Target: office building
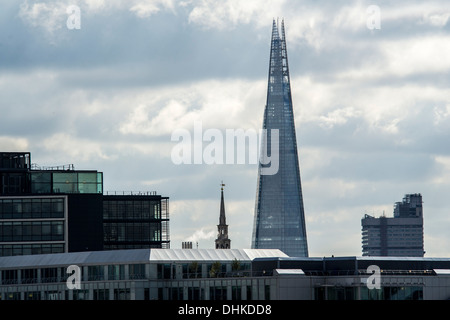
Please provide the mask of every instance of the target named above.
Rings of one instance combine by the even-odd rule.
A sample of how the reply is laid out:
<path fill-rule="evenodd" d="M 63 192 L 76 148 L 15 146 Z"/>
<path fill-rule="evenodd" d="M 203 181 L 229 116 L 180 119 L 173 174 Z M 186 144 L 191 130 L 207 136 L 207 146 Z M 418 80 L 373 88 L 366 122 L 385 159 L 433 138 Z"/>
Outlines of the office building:
<path fill-rule="evenodd" d="M 123 249 L 152 248 L 170 248 L 169 231 L 169 219 L 168 215 L 169 207 L 169 198 L 153 193 L 151 194 L 141 194 L 103 195 L 103 230 L 104 242 L 104 250 Z"/>
<path fill-rule="evenodd" d="M 303 257 L 308 256 L 308 251 L 304 211 L 297 147 L 287 54 L 284 21 L 281 22 L 281 38 L 277 23 L 273 21 L 267 96 L 267 101 L 264 112 L 263 129 L 267 131 L 267 141 L 261 145 L 261 154 L 269 156 L 278 150 L 278 169 L 276 173 L 267 171 L 268 167 L 275 165 L 274 163 L 266 164 L 260 162 L 258 170 L 258 176 L 252 240 L 251 248 L 272 248 L 281 250 L 290 256 L 298 256 Z M 277 144 L 272 145 L 272 138 L 273 130 L 278 130 L 279 140 Z"/>
<path fill-rule="evenodd" d="M 450 299 L 450 258 L 398 257 L 288 257 L 279 250 L 269 249 L 129 249 L 123 250 L 52 254 L 26 256 L 0 257 L 0 300 L 7 300 L 446 300 Z M 80 287 L 76 289 L 67 284 L 73 284 L 68 266 L 79 266 Z M 370 286 L 371 278 L 370 266 L 377 266 L 379 270 L 378 287 Z"/>
<path fill-rule="evenodd" d="M 406 194 L 402 202 L 396 202 L 394 206 L 394 217 L 387 217 L 383 216 L 376 218 L 366 214 L 361 221 L 362 227 L 362 252 L 363 256 L 399 256 L 420 257 L 424 257 L 423 213 L 422 198 L 421 194 Z"/>
<path fill-rule="evenodd" d="M 55 253 L 103 249 L 102 236 L 102 218 L 99 213 L 102 209 L 103 174 L 94 170 L 74 170 L 72 165 L 42 168 L 31 165 L 31 154 L 27 152 L 0 152 L 0 256 L 37 254 L 42 253 Z"/>
<path fill-rule="evenodd" d="M 133 195 L 103 195 L 103 173 L 95 170 L 75 170 L 73 165 L 50 167 L 41 167 L 31 164 L 31 154 L 27 152 L 0 152 L 0 256 L 90 251 L 125 248 L 167 248 L 169 244 L 169 233 L 168 198 L 146 193 L 140 193 Z"/>

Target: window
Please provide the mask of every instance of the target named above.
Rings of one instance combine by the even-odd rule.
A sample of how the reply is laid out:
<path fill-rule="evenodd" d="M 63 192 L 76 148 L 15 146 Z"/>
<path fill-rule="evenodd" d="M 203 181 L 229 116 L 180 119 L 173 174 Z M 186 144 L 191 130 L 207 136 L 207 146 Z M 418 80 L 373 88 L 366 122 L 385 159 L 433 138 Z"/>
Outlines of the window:
<path fill-rule="evenodd" d="M 3 200 L 2 203 L 2 218 L 4 219 L 8 219 L 12 218 L 12 200 Z"/>
<path fill-rule="evenodd" d="M 270 285 L 265 285 L 265 300 L 270 300 Z"/>
<path fill-rule="evenodd" d="M 95 281 L 104 280 L 104 266 L 102 265 L 98 266 L 89 266 L 88 269 L 88 277 L 89 281 Z"/>
<path fill-rule="evenodd" d="M 22 201 L 20 200 L 13 200 L 12 205 L 12 217 L 17 219 L 18 218 L 22 218 Z"/>
<path fill-rule="evenodd" d="M 232 300 L 242 300 L 241 295 L 241 286 L 233 286 L 232 289 Z"/>
<path fill-rule="evenodd" d="M 114 300 L 130 300 L 130 289 L 121 288 L 119 289 L 114 289 Z"/>
<path fill-rule="evenodd" d="M 213 286 L 215 287 L 210 287 L 210 300 L 227 300 L 227 287 L 225 286 Z"/>
<path fill-rule="evenodd" d="M 124 280 L 125 278 L 125 265 L 109 265 L 108 268 L 108 279 L 111 280 Z"/>
<path fill-rule="evenodd" d="M 17 284 L 18 282 L 18 270 L 2 270 L 2 284 Z"/>
<path fill-rule="evenodd" d="M 32 217 L 35 218 L 40 218 L 41 216 L 41 211 L 42 213 L 41 206 L 41 199 L 32 199 L 31 206 Z"/>
<path fill-rule="evenodd" d="M 58 281 L 57 268 L 44 268 L 42 269 L 41 270 L 41 282 L 43 283 L 56 282 Z"/>
<path fill-rule="evenodd" d="M 59 172 L 58 173 L 54 173 L 52 174 L 53 178 L 53 192 L 56 193 L 78 193 L 78 176 L 76 172 L 69 172 L 65 173 Z"/>
<path fill-rule="evenodd" d="M 129 278 L 132 279 L 144 279 L 146 278 L 145 273 L 145 264 L 133 264 L 129 265 Z"/>
<path fill-rule="evenodd" d="M 51 173 L 49 172 L 32 172 L 31 175 L 31 187 L 32 193 L 50 193 L 51 191 Z"/>
<path fill-rule="evenodd" d="M 72 290 L 73 294 L 73 300 L 89 300 L 89 290 Z"/>
<path fill-rule="evenodd" d="M 41 298 L 41 296 L 40 291 L 34 291 L 30 292 L 25 292 L 24 295 L 24 300 L 40 300 Z"/>
<path fill-rule="evenodd" d="M 158 264 L 157 267 L 157 275 L 158 279 L 171 279 L 171 268 L 170 264 Z"/>
<path fill-rule="evenodd" d="M 93 292 L 93 300 L 109 300 L 109 289 L 94 289 Z"/>
<path fill-rule="evenodd" d="M 44 218 L 50 218 L 51 216 L 52 208 L 51 199 L 42 199 L 41 208 L 41 217 Z"/>
<path fill-rule="evenodd" d="M 91 173 L 79 173 L 78 176 L 78 189 L 80 193 L 96 193 L 97 191 L 97 185 L 96 187 L 97 179 L 97 175 L 96 171 Z"/>
<path fill-rule="evenodd" d="M 170 296 L 170 300 L 183 300 L 183 287 L 171 287 L 173 288 L 169 288 Z"/>
<path fill-rule="evenodd" d="M 21 270 L 21 283 L 23 284 L 32 283 L 36 283 L 38 278 L 37 273 L 38 270 L 36 269 L 25 269 Z"/>

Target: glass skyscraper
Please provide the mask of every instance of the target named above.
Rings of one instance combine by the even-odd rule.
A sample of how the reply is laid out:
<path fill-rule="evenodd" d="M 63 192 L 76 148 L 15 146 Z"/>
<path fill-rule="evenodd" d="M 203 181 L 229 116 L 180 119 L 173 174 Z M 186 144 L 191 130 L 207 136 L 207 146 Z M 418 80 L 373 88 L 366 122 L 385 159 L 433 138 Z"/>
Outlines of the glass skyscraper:
<path fill-rule="evenodd" d="M 262 143 L 261 150 L 261 159 L 265 156 L 275 158 L 273 153 L 278 152 L 277 171 L 268 173 L 267 168 L 274 165 L 274 163 L 266 164 L 262 160 L 259 164 L 252 242 L 252 248 L 263 249 L 280 249 L 289 256 L 308 257 L 308 252 L 302 193 L 293 110 L 285 35 L 284 21 L 281 22 L 281 38 L 278 23 L 273 23 L 268 81 L 267 101 L 264 112 L 263 129 L 267 133 L 266 143 Z M 273 139 L 274 132 L 278 132 L 278 141 Z"/>

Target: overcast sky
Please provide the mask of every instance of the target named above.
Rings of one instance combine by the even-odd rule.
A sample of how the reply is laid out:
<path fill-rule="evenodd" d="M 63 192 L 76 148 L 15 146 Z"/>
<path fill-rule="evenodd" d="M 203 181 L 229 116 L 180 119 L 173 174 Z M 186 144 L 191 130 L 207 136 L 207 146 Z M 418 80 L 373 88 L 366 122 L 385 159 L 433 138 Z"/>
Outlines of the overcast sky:
<path fill-rule="evenodd" d="M 408 193 L 423 193 L 426 256 L 450 257 L 450 3 L 446 1 L 389 1 L 137 0 L 66 0 L 62 1 L 2 0 L 0 6 L 0 151 L 31 151 L 33 163 L 43 166 L 74 164 L 76 169 L 94 169 L 104 172 L 104 191 L 155 191 L 170 198 L 171 248 L 180 248 L 182 241 L 198 242 L 200 248 L 213 248 L 219 220 L 220 182 L 225 182 L 225 206 L 232 248 L 250 248 L 256 190 L 257 166 L 253 164 L 195 165 L 174 165 L 170 153 L 177 143 L 170 140 L 175 129 L 193 130 L 194 121 L 202 122 L 203 129 L 261 129 L 266 95 L 272 19 L 285 18 L 287 43 L 309 250 L 310 256 L 334 256 L 361 255 L 361 218 L 366 214 L 392 216 L 394 203 Z M 80 29 L 69 29 L 75 25 L 66 9 L 75 4 L 80 10 Z M 376 4 L 380 10 L 380 29 L 368 28 L 375 14 L 367 8 Z"/>

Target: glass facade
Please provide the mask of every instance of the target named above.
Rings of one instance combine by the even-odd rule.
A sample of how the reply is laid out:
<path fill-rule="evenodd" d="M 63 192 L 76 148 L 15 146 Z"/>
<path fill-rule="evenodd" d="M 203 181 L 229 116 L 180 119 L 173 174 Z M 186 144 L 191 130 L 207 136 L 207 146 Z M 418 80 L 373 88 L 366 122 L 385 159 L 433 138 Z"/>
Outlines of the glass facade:
<path fill-rule="evenodd" d="M 65 243 L 59 243 L 51 244 L 47 243 L 45 244 L 0 244 L 0 256 L 8 256 L 27 255 L 38 254 L 57 253 L 61 253 L 65 252 L 64 247 L 65 249 Z"/>
<path fill-rule="evenodd" d="M 103 193 L 103 176 L 101 172 L 91 171 L 93 172 L 73 171 L 62 172 L 42 171 L 33 171 L 31 174 L 31 192 L 35 194 L 38 193 L 79 193 L 86 194 Z"/>
<path fill-rule="evenodd" d="M 0 199 L 0 219 L 27 219 L 50 218 L 64 218 L 64 198 L 9 198 L 7 199 Z"/>
<path fill-rule="evenodd" d="M 361 287 L 361 300 L 423 300 L 423 287 L 419 286 L 387 286 L 379 289 L 373 289 L 371 290 L 366 287 Z"/>
<path fill-rule="evenodd" d="M 30 168 L 30 153 L 1 152 L 0 153 L 0 195 L 7 194 L 19 194 L 26 193 L 29 188 L 29 183 L 27 175 L 27 172 Z"/>
<path fill-rule="evenodd" d="M 0 256 L 8 256 L 65 252 L 65 217 L 66 219 L 65 207 L 66 197 L 10 197 L 8 198 L 0 198 Z"/>
<path fill-rule="evenodd" d="M 65 166 L 53 168 L 42 169 L 31 166 L 30 153 L 0 153 L 0 195 L 13 195 L 65 193 L 70 193 L 93 194 L 103 193 L 103 176 L 101 172 L 93 171 L 74 171 L 73 166 L 65 167 Z"/>
<path fill-rule="evenodd" d="M 154 248 L 166 248 L 169 244 L 167 229 L 168 219 L 167 205 L 168 198 L 139 196 L 105 196 L 103 203 L 103 223 L 104 245 L 104 250 L 121 249 Z"/>
<path fill-rule="evenodd" d="M 366 287 L 346 286 L 331 286 L 329 287 L 316 287 L 314 291 L 315 293 L 315 300 L 423 300 L 423 287 L 419 286 L 388 286 L 377 289 L 370 289 Z"/>
<path fill-rule="evenodd" d="M 252 239 L 252 248 L 260 249 L 271 248 L 281 250 L 290 256 L 308 256 L 306 232 L 302 192 L 299 167 L 296 138 L 291 92 L 284 31 L 284 25 L 282 21 L 282 38 L 280 38 L 277 25 L 274 20 L 273 28 L 268 85 L 267 103 L 264 114 L 263 129 L 267 130 L 267 143 L 263 143 L 261 147 L 261 155 L 271 156 L 274 160 L 272 153 L 277 151 L 272 143 L 272 130 L 276 129 L 279 133 L 278 150 L 278 171 L 274 174 L 264 174 L 263 170 L 275 164 L 259 164 L 254 223 Z"/>

